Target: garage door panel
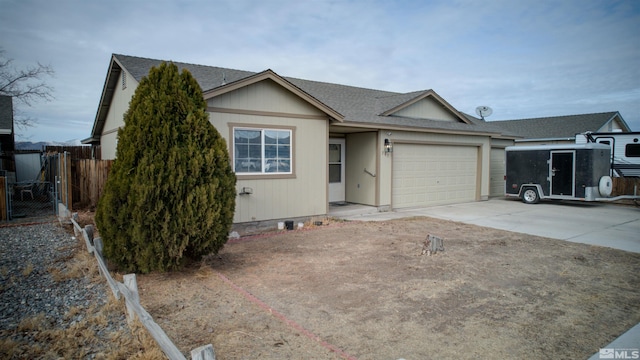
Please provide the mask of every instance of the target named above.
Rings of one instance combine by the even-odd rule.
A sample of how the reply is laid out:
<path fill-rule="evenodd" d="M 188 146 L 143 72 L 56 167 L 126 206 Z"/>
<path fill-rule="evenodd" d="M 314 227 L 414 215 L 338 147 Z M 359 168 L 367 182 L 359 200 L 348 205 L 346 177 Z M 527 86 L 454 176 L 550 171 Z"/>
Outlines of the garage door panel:
<path fill-rule="evenodd" d="M 393 156 L 393 173 L 392 206 L 396 208 L 426 206 L 473 201 L 476 199 L 477 147 L 468 146 L 432 145 L 404 144 L 395 144 Z"/>

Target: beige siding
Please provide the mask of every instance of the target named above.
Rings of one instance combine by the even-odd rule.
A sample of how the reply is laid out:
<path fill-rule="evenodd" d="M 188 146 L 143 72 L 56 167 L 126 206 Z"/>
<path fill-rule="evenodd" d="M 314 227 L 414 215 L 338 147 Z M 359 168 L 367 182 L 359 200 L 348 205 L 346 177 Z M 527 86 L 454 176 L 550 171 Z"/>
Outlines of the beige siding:
<path fill-rule="evenodd" d="M 107 160 L 112 160 L 116 158 L 117 138 L 117 132 L 113 132 L 108 134 L 101 137 L 101 153 L 102 159 Z"/>
<path fill-rule="evenodd" d="M 302 217 L 326 214 L 327 205 L 327 172 L 328 120 L 304 118 L 309 115 L 322 116 L 318 110 L 297 97 L 280 90 L 281 88 L 271 81 L 264 81 L 208 101 L 209 108 L 223 108 L 227 110 L 210 112 L 210 120 L 227 142 L 232 155 L 232 126 L 257 127 L 255 128 L 284 127 L 293 129 L 293 169 L 294 175 L 283 178 L 258 178 L 244 179 L 240 175 L 237 184 L 237 190 L 247 186 L 253 189 L 253 193 L 249 195 L 237 195 L 236 202 L 235 223 Z M 238 113 L 229 113 L 235 108 L 244 110 L 249 109 L 258 113 L 254 114 Z M 275 112 L 284 116 L 274 115 Z M 265 97 L 271 100 L 264 101 Z"/>
<path fill-rule="evenodd" d="M 619 121 L 617 117 L 610 123 L 610 129 L 609 131 L 613 132 L 618 131 L 622 131 L 623 129 L 619 122 Z"/>
<path fill-rule="evenodd" d="M 429 97 L 428 97 L 413 104 L 394 113 L 393 115 L 415 118 L 421 118 L 435 120 L 457 122 L 461 121 L 456 117 L 447 109 L 443 107 L 441 103 Z"/>
<path fill-rule="evenodd" d="M 363 133 L 347 134 L 346 138 L 346 202 L 356 203 L 374 206 L 377 205 L 376 200 L 376 192 L 377 167 L 376 161 L 377 145 L 376 131 L 375 132 Z M 369 173 L 365 172 L 366 169 Z"/>
<path fill-rule="evenodd" d="M 212 107 L 230 109 L 241 109 L 247 111 L 253 111 L 301 115 L 308 116 L 324 116 L 326 115 L 310 104 L 302 100 L 296 95 L 269 79 L 268 79 L 217 97 L 208 101 L 208 106 Z"/>
<path fill-rule="evenodd" d="M 491 158 L 490 163 L 491 167 L 490 172 L 490 196 L 496 197 L 500 196 L 504 196 L 505 192 L 505 183 L 504 179 L 505 173 L 505 148 L 491 148 Z"/>
<path fill-rule="evenodd" d="M 101 143 L 102 159 L 115 159 L 117 143 L 117 130 L 124 125 L 123 114 L 129 109 L 129 103 L 138 85 L 138 83 L 132 76 L 127 73 L 126 88 L 122 90 L 122 82 L 120 78 L 116 87 L 107 116 L 101 137 Z"/>

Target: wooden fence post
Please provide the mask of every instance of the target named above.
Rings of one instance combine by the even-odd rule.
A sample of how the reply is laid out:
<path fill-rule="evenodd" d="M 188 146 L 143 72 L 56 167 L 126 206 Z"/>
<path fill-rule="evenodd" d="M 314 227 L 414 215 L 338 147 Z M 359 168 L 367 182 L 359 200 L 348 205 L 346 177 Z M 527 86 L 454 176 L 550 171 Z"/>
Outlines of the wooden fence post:
<path fill-rule="evenodd" d="M 89 253 L 91 254 L 93 253 L 95 248 L 93 236 L 93 229 L 91 225 L 86 225 L 82 230 L 83 237 L 86 243 Z M 100 249 L 100 254 L 102 254 L 101 250 L 103 249 Z"/>
<path fill-rule="evenodd" d="M 137 285 L 136 274 L 127 274 L 123 276 L 123 280 L 124 284 L 130 292 L 132 298 L 125 302 L 129 316 L 128 317 L 128 322 L 131 323 L 135 320 L 135 312 L 133 306 L 131 306 L 130 302 L 135 302 L 133 303 L 139 304 L 139 295 Z"/>
<path fill-rule="evenodd" d="M 191 351 L 191 356 L 192 360 L 214 360 L 216 359 L 214 349 L 212 345 L 208 344 L 209 345 L 202 346 Z"/>

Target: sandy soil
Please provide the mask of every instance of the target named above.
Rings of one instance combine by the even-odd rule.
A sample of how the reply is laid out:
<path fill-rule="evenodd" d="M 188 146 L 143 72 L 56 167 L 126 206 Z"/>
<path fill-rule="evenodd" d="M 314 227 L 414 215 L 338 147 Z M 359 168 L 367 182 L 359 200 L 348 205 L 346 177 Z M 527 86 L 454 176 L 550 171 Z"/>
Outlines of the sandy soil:
<path fill-rule="evenodd" d="M 549 239 L 430 218 L 415 218 L 375 223 L 345 222 L 245 238 L 228 243 L 221 253 L 180 274 L 155 274 L 138 277 L 142 304 L 187 356 L 192 348 L 212 343 L 218 359 L 320 359 L 347 358 L 367 359 L 486 358 L 587 358 L 640 321 L 640 254 Z M 429 256 L 422 254 L 423 243 L 428 234 L 444 238 L 445 251 Z"/>

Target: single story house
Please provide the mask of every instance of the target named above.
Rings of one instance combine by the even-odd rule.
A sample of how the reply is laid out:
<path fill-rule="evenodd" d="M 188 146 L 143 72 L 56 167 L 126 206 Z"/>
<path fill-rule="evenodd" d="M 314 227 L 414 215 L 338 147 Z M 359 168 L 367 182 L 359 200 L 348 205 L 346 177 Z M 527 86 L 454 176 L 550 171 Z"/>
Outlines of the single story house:
<path fill-rule="evenodd" d="M 355 203 L 376 207 L 379 211 L 486 200 L 492 193 L 503 195 L 504 149 L 518 137 L 491 124 L 460 112 L 432 90 L 401 93 L 284 77 L 271 70 L 253 72 L 174 62 L 181 69 L 187 69 L 199 83 L 208 106 L 210 120 L 227 142 L 233 168 L 237 176 L 237 198 L 234 224 L 281 219 L 301 218 L 326 215 L 332 203 Z M 103 159 L 114 159 L 116 152 L 117 130 L 124 125 L 123 116 L 139 82 L 153 67 L 161 64 L 161 60 L 113 54 L 111 58 L 91 135 L 82 143 L 100 145 Z M 499 163 L 492 165 L 494 157 Z"/>
<path fill-rule="evenodd" d="M 490 123 L 503 129 L 504 131 L 521 136 L 521 138 L 515 140 L 515 145 L 570 144 L 574 144 L 576 140 L 576 134 L 581 134 L 587 132 L 630 132 L 631 130 L 627 123 L 626 123 L 618 111 L 610 112 L 548 117 L 498 121 L 491 121 Z"/>

